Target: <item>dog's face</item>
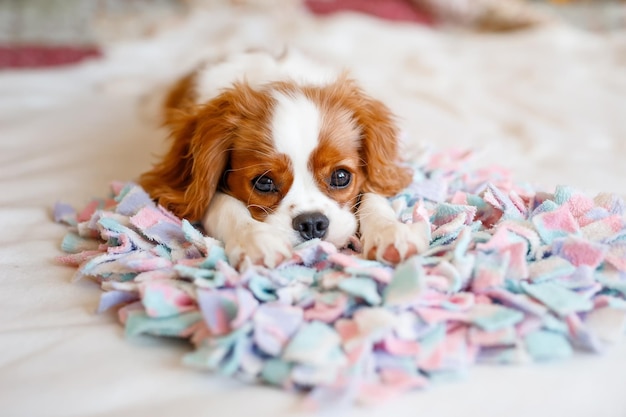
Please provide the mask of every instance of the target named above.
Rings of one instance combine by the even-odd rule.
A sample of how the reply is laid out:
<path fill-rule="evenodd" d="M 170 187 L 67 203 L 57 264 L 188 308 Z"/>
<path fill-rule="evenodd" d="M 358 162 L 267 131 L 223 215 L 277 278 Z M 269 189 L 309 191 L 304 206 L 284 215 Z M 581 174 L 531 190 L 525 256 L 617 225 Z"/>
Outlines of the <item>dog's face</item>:
<path fill-rule="evenodd" d="M 272 87 L 269 97 L 267 119 L 260 122 L 242 116 L 229 153 L 229 161 L 224 176 L 224 191 L 245 203 L 254 218 L 275 226 L 276 232 L 288 236 L 292 244 L 315 238 L 321 238 L 342 247 L 356 231 L 357 225 L 354 210 L 364 179 L 363 164 L 361 152 L 361 131 L 348 109 L 341 108 L 340 103 L 331 102 L 331 97 L 320 89 L 304 90 L 285 84 Z M 257 94 L 256 99 L 265 102 L 265 95 Z"/>
<path fill-rule="evenodd" d="M 410 180 L 408 172 L 397 165 L 397 131 L 387 108 L 381 103 L 368 97 L 349 79 L 340 76 L 335 82 L 322 86 L 302 86 L 292 82 L 273 82 L 256 89 L 245 83 L 237 83 L 195 110 L 178 112 L 171 117 L 174 145 L 162 162 L 142 177 L 142 185 L 163 204 L 182 217 L 201 220 L 216 190 L 223 192 L 241 201 L 254 219 L 270 224 L 293 244 L 317 237 L 342 247 L 357 230 L 358 224 L 354 213 L 361 192 L 374 192 L 388 197 L 401 190 Z"/>

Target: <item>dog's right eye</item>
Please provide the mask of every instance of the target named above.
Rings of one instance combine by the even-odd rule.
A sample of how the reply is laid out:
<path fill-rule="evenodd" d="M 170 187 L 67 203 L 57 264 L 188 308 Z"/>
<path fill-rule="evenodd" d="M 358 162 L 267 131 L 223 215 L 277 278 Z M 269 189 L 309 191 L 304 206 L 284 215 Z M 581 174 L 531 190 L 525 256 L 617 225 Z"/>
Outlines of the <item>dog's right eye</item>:
<path fill-rule="evenodd" d="M 252 182 L 253 188 L 262 193 L 270 193 L 278 191 L 273 180 L 267 176 L 264 175 L 253 178 Z"/>

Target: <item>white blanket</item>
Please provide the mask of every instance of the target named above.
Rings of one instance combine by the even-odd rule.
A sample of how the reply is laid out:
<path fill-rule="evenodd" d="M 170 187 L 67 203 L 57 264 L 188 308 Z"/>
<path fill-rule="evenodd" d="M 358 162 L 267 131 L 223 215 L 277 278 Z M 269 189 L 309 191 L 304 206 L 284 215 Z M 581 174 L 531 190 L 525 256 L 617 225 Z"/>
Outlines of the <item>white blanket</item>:
<path fill-rule="evenodd" d="M 407 136 L 407 155 L 415 155 L 420 146 L 476 148 L 483 154 L 477 165 L 497 163 L 512 169 L 515 178 L 548 188 L 565 183 L 589 192 L 610 191 L 626 195 L 626 33 L 600 36 L 560 25 L 507 35 L 445 33 L 411 25 L 391 24 L 356 15 L 343 15 L 320 21 L 305 14 L 271 13 L 257 14 L 218 9 L 196 14 L 148 40 L 110 44 L 105 59 L 65 69 L 0 73 L 0 415 L 9 417 L 136 416 L 291 416 L 299 398 L 274 388 L 250 386 L 222 377 L 200 373 L 181 366 L 180 357 L 190 349 L 184 342 L 139 337 L 127 340 L 113 313 L 94 315 L 100 291 L 92 281 L 70 283 L 74 270 L 54 263 L 65 228 L 52 222 L 50 209 L 57 199 L 77 205 L 107 193 L 110 180 L 130 180 L 149 167 L 154 154 L 164 150 L 164 132 L 155 126 L 156 102 L 166 84 L 201 59 L 251 47 L 296 46 L 327 63 L 350 67 L 369 92 L 388 103 L 399 116 Z M 424 392 L 412 392 L 378 409 L 329 412 L 341 416 L 572 416 L 623 417 L 626 413 L 626 340 L 603 356 L 579 355 L 564 362 L 505 367 L 475 366 L 463 381 L 441 382 Z"/>

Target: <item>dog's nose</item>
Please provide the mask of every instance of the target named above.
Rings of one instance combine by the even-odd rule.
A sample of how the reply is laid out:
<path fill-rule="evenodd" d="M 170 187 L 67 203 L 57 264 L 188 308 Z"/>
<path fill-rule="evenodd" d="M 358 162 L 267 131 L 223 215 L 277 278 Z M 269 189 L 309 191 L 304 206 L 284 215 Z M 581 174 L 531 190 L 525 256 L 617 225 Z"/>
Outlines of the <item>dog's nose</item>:
<path fill-rule="evenodd" d="M 304 213 L 297 216 L 293 219 L 293 228 L 306 240 L 310 240 L 316 238 L 322 238 L 326 235 L 329 225 L 329 219 L 323 214 L 319 212 L 310 212 L 308 213 Z"/>

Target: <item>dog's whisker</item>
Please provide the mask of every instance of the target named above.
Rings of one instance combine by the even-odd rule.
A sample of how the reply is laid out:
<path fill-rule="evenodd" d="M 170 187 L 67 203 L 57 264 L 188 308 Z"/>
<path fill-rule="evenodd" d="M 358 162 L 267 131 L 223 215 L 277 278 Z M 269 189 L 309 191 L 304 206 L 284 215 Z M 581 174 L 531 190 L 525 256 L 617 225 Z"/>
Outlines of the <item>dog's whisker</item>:
<path fill-rule="evenodd" d="M 274 212 L 271 208 L 260 205 L 254 204 L 248 204 L 247 207 L 248 209 L 255 208 L 261 209 L 266 215 L 270 215 Z"/>

